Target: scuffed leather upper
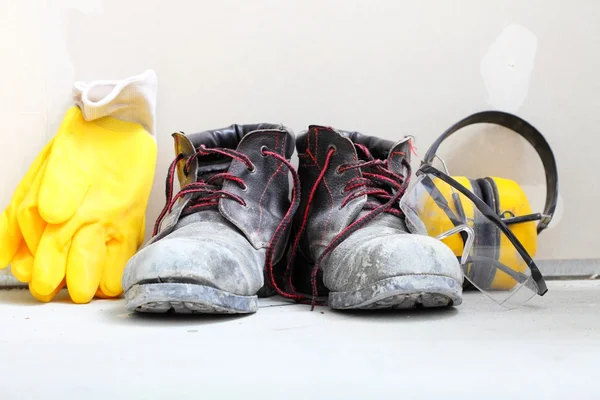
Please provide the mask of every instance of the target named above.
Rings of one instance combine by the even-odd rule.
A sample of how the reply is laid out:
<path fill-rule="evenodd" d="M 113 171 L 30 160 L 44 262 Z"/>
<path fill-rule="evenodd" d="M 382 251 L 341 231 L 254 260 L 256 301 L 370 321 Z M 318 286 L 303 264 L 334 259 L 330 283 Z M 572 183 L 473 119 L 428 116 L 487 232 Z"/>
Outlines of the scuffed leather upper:
<path fill-rule="evenodd" d="M 181 186 L 195 181 L 204 173 L 222 172 L 227 171 L 244 180 L 247 187 L 245 191 L 234 182 L 226 181 L 223 185 L 223 190 L 230 192 L 244 199 L 246 206 L 227 199 L 220 199 L 219 206 L 220 213 L 241 231 L 256 249 L 268 247 L 275 230 L 290 206 L 288 195 L 289 191 L 288 170 L 275 158 L 263 155 L 263 148 L 279 153 L 289 159 L 293 153 L 294 139 L 293 133 L 282 125 L 265 124 L 233 125 L 229 128 L 207 131 L 189 135 L 175 134 L 175 151 L 190 157 L 201 144 L 211 143 L 220 146 L 224 144 L 237 144 L 234 149 L 247 155 L 256 167 L 256 171 L 250 171 L 242 161 L 229 159 L 207 162 L 197 158 L 190 164 L 190 171 L 184 171 L 183 162 L 178 165 L 178 176 Z M 170 232 L 179 219 L 181 211 L 192 196 L 185 196 L 167 216 L 161 225 L 160 232 L 153 240 L 158 240 Z M 284 249 L 282 245 L 277 252 L 279 259 Z"/>
<path fill-rule="evenodd" d="M 302 202 L 295 219 L 295 231 L 302 222 L 310 191 L 323 169 L 328 151 L 332 146 L 336 151 L 322 181 L 317 188 L 310 209 L 307 226 L 300 240 L 300 246 L 295 264 L 297 269 L 294 275 L 296 287 L 305 291 L 309 283 L 310 269 L 333 238 L 339 234 L 353 222 L 371 211 L 362 209 L 367 200 L 366 194 L 349 202 L 344 208 L 340 206 L 348 193 L 343 191 L 349 181 L 363 176 L 361 169 L 349 169 L 340 173 L 336 170 L 341 165 L 356 162 L 358 157 L 354 142 L 366 146 L 375 158 L 386 160 L 391 171 L 405 177 L 408 173 L 401 160 L 410 158 L 410 143 L 406 140 L 395 143 L 354 132 L 345 132 L 326 127 L 310 126 L 308 131 L 300 135 L 297 141 L 300 162 L 299 173 L 302 185 Z M 402 275 L 421 274 L 443 275 L 462 282 L 462 275 L 458 262 L 450 249 L 440 241 L 430 237 L 409 234 L 402 218 L 384 213 L 350 235 L 335 248 L 320 264 L 319 279 L 319 294 L 329 290 L 339 292 L 349 292 L 361 289 L 380 280 Z"/>
<path fill-rule="evenodd" d="M 129 260 L 123 276 L 123 287 L 125 291 L 137 284 L 162 282 L 191 283 L 208 286 L 231 293 L 248 296 L 256 294 L 264 283 L 262 267 L 265 261 L 265 250 L 255 250 L 243 235 L 216 210 L 208 210 L 201 213 L 192 214 L 182 218 L 171 233 L 159 241 L 144 247 Z"/>
<path fill-rule="evenodd" d="M 350 292 L 355 291 L 382 280 L 404 275 L 432 275 L 449 277 L 461 283 L 463 278 L 461 269 L 456 257 L 450 248 L 438 240 L 428 236 L 408 234 L 403 223 L 392 222 L 393 216 L 384 215 L 379 217 L 373 222 L 352 234 L 333 251 L 327 259 L 323 267 L 323 281 L 326 287 L 333 291 L 340 292 Z"/>
<path fill-rule="evenodd" d="M 374 157 L 387 157 L 393 171 L 399 173 L 404 173 L 401 163 L 402 158 L 409 158 L 409 144 L 405 140 L 396 143 L 354 132 L 339 131 L 332 128 L 319 126 L 310 126 L 308 130 L 299 135 L 297 141 L 297 147 L 299 160 L 299 171 L 302 189 L 302 201 L 295 219 L 295 226 L 301 223 L 308 198 L 308 193 L 322 170 L 329 148 L 334 147 L 336 151 L 326 172 L 323 180 L 315 194 L 305 235 L 301 242 L 303 251 L 310 254 L 310 258 L 314 261 L 331 240 L 359 216 L 367 199 L 366 194 L 349 202 L 342 208 L 341 204 L 348 193 L 343 191 L 349 181 L 362 176 L 360 169 L 350 169 L 340 173 L 336 170 L 340 165 L 354 163 L 359 160 L 352 140 L 369 147 Z"/>
<path fill-rule="evenodd" d="M 222 189 L 240 197 L 246 202 L 245 206 L 226 198 L 220 198 L 218 208 L 196 211 L 184 211 L 185 207 L 195 194 L 183 196 L 162 221 L 158 233 L 129 262 L 124 275 L 123 284 L 125 290 L 137 283 L 156 279 L 192 281 L 242 295 L 254 295 L 263 285 L 263 270 L 265 263 L 265 254 L 275 231 L 290 206 L 289 198 L 288 169 L 276 158 L 263 154 L 263 149 L 278 153 L 289 159 L 294 147 L 294 134 L 282 125 L 264 124 L 235 125 L 225 128 L 188 135 L 177 133 L 173 135 L 175 140 L 175 153 L 190 157 L 200 145 L 233 149 L 249 157 L 256 169 L 251 170 L 241 161 L 216 155 L 195 158 L 187 170 L 184 160 L 177 165 L 177 175 L 181 186 L 194 182 L 199 178 L 222 172 L 228 172 L 245 181 L 245 190 L 235 182 L 225 181 Z M 275 252 L 277 261 L 283 254 L 287 240 L 282 240 Z"/>

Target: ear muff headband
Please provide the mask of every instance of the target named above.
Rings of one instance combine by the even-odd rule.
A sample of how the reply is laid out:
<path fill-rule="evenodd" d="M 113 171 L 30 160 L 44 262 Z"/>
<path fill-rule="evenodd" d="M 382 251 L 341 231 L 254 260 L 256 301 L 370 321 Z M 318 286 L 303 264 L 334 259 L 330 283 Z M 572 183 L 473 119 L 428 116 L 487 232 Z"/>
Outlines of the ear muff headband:
<path fill-rule="evenodd" d="M 556 208 L 558 196 L 558 175 L 556 163 L 553 153 L 548 143 L 541 133 L 534 127 L 524 120 L 514 115 L 505 112 L 497 111 L 486 111 L 473 114 L 456 123 L 448 129 L 434 142 L 425 155 L 422 164 L 432 164 L 436 153 L 442 142 L 457 131 L 467 126 L 479 123 L 486 123 L 499 125 L 509 129 L 517 133 L 528 141 L 534 148 L 538 154 L 543 164 L 546 178 L 546 198 L 543 216 L 537 226 L 537 231 L 538 235 L 546 228 L 551 221 Z"/>

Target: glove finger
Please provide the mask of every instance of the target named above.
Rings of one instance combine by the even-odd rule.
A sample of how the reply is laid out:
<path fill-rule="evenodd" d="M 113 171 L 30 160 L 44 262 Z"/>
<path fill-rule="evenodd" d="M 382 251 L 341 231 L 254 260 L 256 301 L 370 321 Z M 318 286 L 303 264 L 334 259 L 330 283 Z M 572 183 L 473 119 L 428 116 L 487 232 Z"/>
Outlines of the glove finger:
<path fill-rule="evenodd" d="M 4 211 L 0 217 L 0 268 L 3 268 L 9 264 L 21 245 L 23 238 L 17 220 L 17 210 L 22 202 L 28 194 L 35 179 L 40 173 L 41 167 L 46 164 L 47 158 L 51 150 L 54 140 L 52 138 L 38 154 L 23 178 L 18 185 L 12 197 L 9 205 Z"/>
<path fill-rule="evenodd" d="M 65 287 L 66 283 L 65 279 L 63 279 L 58 286 L 51 294 L 47 295 L 42 295 L 32 290 L 32 286 L 33 285 L 29 284 L 29 288 L 30 292 L 38 301 L 46 303 L 49 302 Z"/>
<path fill-rule="evenodd" d="M 47 226 L 40 240 L 38 248 L 35 257 L 31 281 L 31 288 L 37 293 L 43 296 L 50 295 L 58 286 L 65 276 L 67 258 L 71 244 L 71 237 L 68 223 L 60 225 L 47 225 Z"/>
<path fill-rule="evenodd" d="M 0 268 L 4 268 L 9 265 L 20 247 L 20 246 L 24 244 L 23 237 L 19 228 L 14 210 L 8 210 L 11 208 L 12 204 L 2 214 L 0 217 Z"/>
<path fill-rule="evenodd" d="M 102 299 L 110 299 L 114 297 L 115 296 L 109 296 L 103 293 L 101 289 L 102 288 L 98 288 L 98 290 L 96 292 L 95 297 Z"/>
<path fill-rule="evenodd" d="M 48 158 L 48 166 L 41 184 L 38 199 L 40 216 L 50 224 L 61 224 L 73 216 L 81 203 L 91 182 L 87 168 L 90 160 L 81 160 L 82 149 L 89 147 L 89 138 L 79 132 L 74 132 L 71 128 L 77 118 L 83 119 L 81 113 L 77 107 L 71 107 L 67 113 L 60 128 L 60 134 L 55 137 L 53 148 Z"/>
<path fill-rule="evenodd" d="M 73 302 L 81 304 L 87 303 L 91 301 L 99 287 L 107 257 L 107 249 L 105 243 L 105 234 L 103 226 L 98 224 L 90 224 L 82 227 L 74 236 L 71 245 L 67 262 L 66 277 L 69 294 Z"/>
<path fill-rule="evenodd" d="M 21 242 L 21 245 L 13 258 L 11 262 L 11 271 L 14 277 L 21 282 L 29 282 L 31 279 L 34 261 L 34 258 L 25 242 Z"/>
<path fill-rule="evenodd" d="M 100 285 L 100 289 L 105 296 L 116 297 L 121 295 L 123 291 L 122 286 L 122 277 L 127 261 L 136 253 L 138 237 L 135 235 L 126 235 L 123 241 L 118 241 L 114 239 L 110 240 L 106 245 L 107 249 L 107 257 L 103 275 Z"/>
<path fill-rule="evenodd" d="M 37 196 L 39 192 L 40 186 L 47 168 L 47 163 L 44 163 L 39 170 L 39 173 L 34 180 L 29 191 L 19 206 L 17 213 L 18 226 L 24 239 L 32 254 L 36 254 L 39 243 L 47 224 L 40 216 L 38 208 L 38 200 Z"/>

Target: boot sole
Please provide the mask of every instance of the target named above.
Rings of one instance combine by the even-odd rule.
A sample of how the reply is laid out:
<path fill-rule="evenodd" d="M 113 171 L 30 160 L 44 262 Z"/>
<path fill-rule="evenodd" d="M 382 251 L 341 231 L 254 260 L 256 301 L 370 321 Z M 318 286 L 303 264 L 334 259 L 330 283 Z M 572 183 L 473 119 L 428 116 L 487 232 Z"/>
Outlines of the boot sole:
<path fill-rule="evenodd" d="M 169 313 L 192 314 L 196 313 L 209 314 L 242 314 L 253 313 L 258 310 L 258 296 L 241 296 L 210 287 L 201 285 L 185 283 L 152 283 L 134 285 L 125 294 L 127 310 L 145 313 Z"/>
<path fill-rule="evenodd" d="M 448 277 L 436 275 L 405 275 L 381 280 L 366 288 L 350 292 L 329 292 L 329 306 L 334 309 L 405 309 L 455 306 L 462 304 L 462 286 L 454 279 Z"/>

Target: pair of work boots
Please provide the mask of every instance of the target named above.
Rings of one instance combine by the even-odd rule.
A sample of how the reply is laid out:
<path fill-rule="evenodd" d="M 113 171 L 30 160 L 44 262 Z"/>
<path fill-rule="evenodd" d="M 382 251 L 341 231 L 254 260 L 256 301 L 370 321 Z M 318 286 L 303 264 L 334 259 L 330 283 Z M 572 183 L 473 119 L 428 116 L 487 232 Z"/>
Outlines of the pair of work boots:
<path fill-rule="evenodd" d="M 212 313 L 252 313 L 258 310 L 258 297 L 278 294 L 297 301 L 315 304 L 327 300 L 330 307 L 337 309 L 367 309 L 453 306 L 462 303 L 463 275 L 457 259 L 449 247 L 434 238 L 408 233 L 398 204 L 410 180 L 410 138 L 397 143 L 353 132 L 340 131 L 329 127 L 311 126 L 295 140 L 294 134 L 284 126 L 271 124 L 240 125 L 188 135 L 174 133 L 176 157 L 168 170 L 166 188 L 167 203 L 156 221 L 153 238 L 128 262 L 122 281 L 128 309 L 143 312 Z M 290 161 L 295 146 L 298 152 L 299 166 L 297 173 Z M 175 175 L 182 189 L 174 194 Z"/>

